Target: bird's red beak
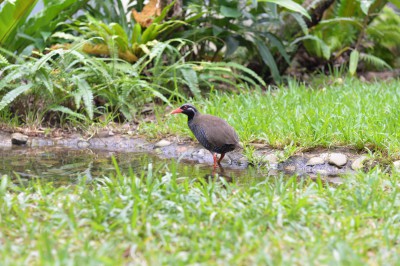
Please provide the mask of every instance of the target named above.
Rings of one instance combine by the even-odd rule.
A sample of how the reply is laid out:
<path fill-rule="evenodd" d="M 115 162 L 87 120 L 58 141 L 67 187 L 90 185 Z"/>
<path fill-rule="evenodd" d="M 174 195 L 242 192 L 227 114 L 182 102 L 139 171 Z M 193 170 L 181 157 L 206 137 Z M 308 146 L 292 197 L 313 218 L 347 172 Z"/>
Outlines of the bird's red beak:
<path fill-rule="evenodd" d="M 181 113 L 184 111 L 182 109 L 178 108 L 174 110 L 169 114 L 176 114 Z"/>

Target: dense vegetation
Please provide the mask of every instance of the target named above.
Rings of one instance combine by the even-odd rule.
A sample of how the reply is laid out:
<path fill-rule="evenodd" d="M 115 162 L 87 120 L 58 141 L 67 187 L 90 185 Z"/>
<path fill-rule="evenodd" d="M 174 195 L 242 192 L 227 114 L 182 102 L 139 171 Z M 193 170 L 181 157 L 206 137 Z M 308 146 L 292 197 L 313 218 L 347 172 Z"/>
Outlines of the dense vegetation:
<path fill-rule="evenodd" d="M 152 1 L 144 7 L 143 1 L 130 1 L 126 7 L 121 0 L 96 1 L 52 0 L 43 1 L 45 7 L 39 13 L 29 15 L 38 0 L 0 1 L 0 65 L 1 69 L 0 96 L 0 110 L 6 118 L 9 113 L 20 124 L 62 126 L 69 120 L 89 122 L 96 118 L 105 116 L 118 121 L 131 120 L 137 115 L 145 104 L 155 100 L 167 103 L 192 97 L 199 99 L 209 90 L 234 90 L 246 84 L 251 88 L 264 87 L 271 82 L 280 83 L 285 81 L 285 74 L 294 74 L 317 69 L 324 71 L 341 65 L 352 74 L 369 69 L 395 68 L 399 67 L 400 35 L 398 28 L 400 20 L 393 6 L 398 1 L 317 1 L 314 6 L 308 6 L 306 1 L 301 5 L 292 0 L 283 1 L 263 0 L 243 2 L 221 0 L 217 1 L 206 1 L 201 5 L 196 1 L 160 1 L 160 8 Z M 134 18 L 129 21 L 125 15 Z"/>
<path fill-rule="evenodd" d="M 273 177 L 262 174 L 228 182 L 219 176 L 200 178 L 186 165 L 179 168 L 174 161 L 155 167 L 150 163 L 123 173 L 114 159 L 115 174 L 91 179 L 81 178 L 80 182 L 60 185 L 38 178 L 27 179 L 2 175 L 0 180 L 0 256 L 2 265 L 189 265 L 396 265 L 400 259 L 399 172 L 387 163 L 400 158 L 399 80 L 367 83 L 356 78 L 365 72 L 400 68 L 399 0 L 327 0 L 313 1 L 293 0 L 211 1 L 187 0 L 133 1 L 111 0 L 43 0 L 43 9 L 34 15 L 32 11 L 38 0 L 0 0 L 0 123 L 14 131 L 22 126 L 47 133 L 55 128 L 80 130 L 87 133 L 92 126 L 106 126 L 122 123 L 137 124 L 135 133 L 154 138 L 189 135 L 185 119 L 165 116 L 169 107 L 190 100 L 203 112 L 223 117 L 236 128 L 245 147 L 244 152 L 249 160 L 255 159 L 250 142 L 262 142 L 283 150 L 281 156 L 286 158 L 299 150 L 320 147 L 345 146 L 366 152 L 374 159 L 385 163 L 368 167 L 369 171 L 343 176 L 343 184 L 333 185 L 322 181 L 281 176 Z M 151 111 L 151 124 L 142 118 Z"/>

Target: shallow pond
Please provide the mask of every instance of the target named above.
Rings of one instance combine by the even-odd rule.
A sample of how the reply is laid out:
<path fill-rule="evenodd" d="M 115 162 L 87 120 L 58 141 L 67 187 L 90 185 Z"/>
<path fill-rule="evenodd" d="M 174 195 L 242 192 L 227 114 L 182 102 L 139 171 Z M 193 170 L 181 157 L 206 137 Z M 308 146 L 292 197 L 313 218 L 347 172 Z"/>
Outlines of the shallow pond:
<path fill-rule="evenodd" d="M 148 153 L 109 152 L 111 151 L 85 149 L 81 150 L 73 149 L 62 147 L 43 147 L 39 148 L 19 147 L 13 147 L 12 149 L 0 150 L 0 175 L 8 175 L 17 183 L 27 181 L 36 178 L 40 178 L 60 185 L 80 182 L 82 178 L 89 180 L 100 177 L 113 175 L 117 172 L 112 158 L 115 157 L 116 161 L 121 172 L 128 175 L 131 170 L 139 175 L 147 171 L 151 168 L 154 171 L 163 173 L 168 172 L 177 171 L 181 177 L 202 177 L 206 178 L 213 177 L 217 174 L 224 177 L 228 182 L 235 181 L 241 183 L 252 182 L 264 179 L 272 174 L 265 169 L 258 169 L 251 167 L 244 169 L 240 169 L 229 167 L 219 168 L 214 171 L 212 165 L 206 164 L 201 164 L 188 161 L 173 159 L 162 159 Z"/>

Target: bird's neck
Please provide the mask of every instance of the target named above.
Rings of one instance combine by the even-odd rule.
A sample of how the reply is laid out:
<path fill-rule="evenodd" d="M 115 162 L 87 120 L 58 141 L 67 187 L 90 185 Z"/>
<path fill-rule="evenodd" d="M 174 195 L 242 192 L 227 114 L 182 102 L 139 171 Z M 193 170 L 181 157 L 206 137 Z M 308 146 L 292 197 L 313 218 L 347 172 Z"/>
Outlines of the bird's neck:
<path fill-rule="evenodd" d="M 187 114 L 188 118 L 188 123 L 192 122 L 194 118 L 198 116 L 200 114 L 197 112 L 195 113 L 191 112 Z"/>

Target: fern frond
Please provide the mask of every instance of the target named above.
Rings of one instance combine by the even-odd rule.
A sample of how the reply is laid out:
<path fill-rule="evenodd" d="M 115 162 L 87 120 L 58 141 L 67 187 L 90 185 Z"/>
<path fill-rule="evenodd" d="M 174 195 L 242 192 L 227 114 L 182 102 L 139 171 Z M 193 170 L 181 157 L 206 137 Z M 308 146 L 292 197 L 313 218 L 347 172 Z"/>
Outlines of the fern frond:
<path fill-rule="evenodd" d="M 30 82 L 29 84 L 23 85 L 16 88 L 10 91 L 5 95 L 4 96 L 0 102 L 0 110 L 1 110 L 8 105 L 16 98 L 23 93 L 29 90 L 32 86 L 32 85 Z"/>
<path fill-rule="evenodd" d="M 0 55 L 0 66 L 6 66 L 10 64 L 8 60 L 1 54 Z"/>
<path fill-rule="evenodd" d="M 68 108 L 63 106 L 57 106 L 50 109 L 52 111 L 65 113 L 65 114 L 84 120 L 85 118 L 85 116 L 79 113 L 75 112 Z"/>
<path fill-rule="evenodd" d="M 80 101 L 82 98 L 85 108 L 85 109 L 90 119 L 93 119 L 94 110 L 94 106 L 93 99 L 94 99 L 93 92 L 86 80 L 80 77 L 76 77 L 75 80 L 78 90 L 75 94 L 75 102 L 78 107 L 80 105 Z"/>
<path fill-rule="evenodd" d="M 379 69 L 385 69 L 383 68 L 392 69 L 390 65 L 380 58 L 373 55 L 364 53 L 360 53 L 359 55 L 360 59 L 370 64 Z"/>

